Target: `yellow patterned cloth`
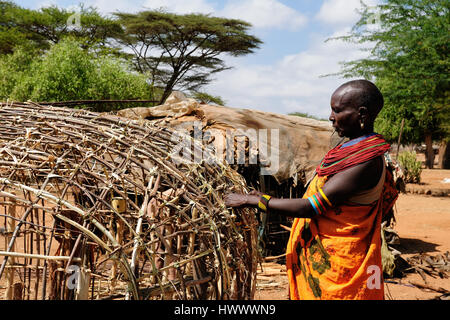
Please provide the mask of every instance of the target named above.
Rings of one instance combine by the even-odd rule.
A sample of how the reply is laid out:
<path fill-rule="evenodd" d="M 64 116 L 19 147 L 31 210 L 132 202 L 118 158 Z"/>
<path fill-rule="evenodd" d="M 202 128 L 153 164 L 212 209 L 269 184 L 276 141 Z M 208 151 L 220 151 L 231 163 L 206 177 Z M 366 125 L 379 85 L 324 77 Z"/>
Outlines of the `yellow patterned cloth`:
<path fill-rule="evenodd" d="M 338 206 L 330 207 L 322 214 L 310 219 L 298 218 L 294 220 L 287 248 L 287 270 L 289 281 L 289 292 L 291 300 L 308 300 L 323 299 L 327 300 L 348 299 L 362 299 L 379 300 L 384 299 L 384 288 L 382 280 L 381 245 L 381 220 L 383 215 L 391 209 L 398 195 L 395 189 L 390 171 L 386 171 L 386 177 L 380 198 L 369 205 L 361 205 L 348 202 Z M 316 193 L 325 184 L 327 177 L 320 177 L 316 175 L 310 184 L 303 198 L 307 198 Z M 381 284 L 375 286 L 372 281 L 375 270 L 379 271 Z"/>

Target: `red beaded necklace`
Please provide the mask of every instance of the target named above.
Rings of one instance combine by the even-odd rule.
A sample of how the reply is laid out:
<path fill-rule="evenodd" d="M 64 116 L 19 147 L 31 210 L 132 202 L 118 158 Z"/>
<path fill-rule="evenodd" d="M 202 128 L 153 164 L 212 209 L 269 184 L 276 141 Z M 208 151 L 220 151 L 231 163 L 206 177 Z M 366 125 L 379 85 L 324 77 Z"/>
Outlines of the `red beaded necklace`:
<path fill-rule="evenodd" d="M 358 164 L 365 162 L 383 154 L 389 150 L 390 146 L 380 134 L 374 134 L 354 144 L 344 147 L 340 145 L 334 148 L 329 151 L 316 169 L 316 171 L 319 176 L 326 176 L 335 174 L 343 170 Z"/>

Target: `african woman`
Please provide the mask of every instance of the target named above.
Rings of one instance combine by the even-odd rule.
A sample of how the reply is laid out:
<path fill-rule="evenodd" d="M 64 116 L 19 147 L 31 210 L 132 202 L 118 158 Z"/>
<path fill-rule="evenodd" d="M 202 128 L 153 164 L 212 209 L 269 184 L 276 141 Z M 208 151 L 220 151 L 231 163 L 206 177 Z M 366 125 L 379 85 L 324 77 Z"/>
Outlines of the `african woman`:
<path fill-rule="evenodd" d="M 318 166 L 314 177 L 301 199 L 280 199 L 255 191 L 248 194 L 229 194 L 225 196 L 225 204 L 230 207 L 258 207 L 264 211 L 272 209 L 278 214 L 283 214 L 294 218 L 286 253 L 286 260 L 290 300 L 303 299 L 384 299 L 381 256 L 381 219 L 392 207 L 398 195 L 394 187 L 392 177 L 386 169 L 383 155 L 389 150 L 390 146 L 381 135 L 374 132 L 374 122 L 383 105 L 383 96 L 374 84 L 366 80 L 354 80 L 341 85 L 331 96 L 331 113 L 329 119 L 339 136 L 350 138 L 347 142 L 340 144 L 328 152 Z"/>

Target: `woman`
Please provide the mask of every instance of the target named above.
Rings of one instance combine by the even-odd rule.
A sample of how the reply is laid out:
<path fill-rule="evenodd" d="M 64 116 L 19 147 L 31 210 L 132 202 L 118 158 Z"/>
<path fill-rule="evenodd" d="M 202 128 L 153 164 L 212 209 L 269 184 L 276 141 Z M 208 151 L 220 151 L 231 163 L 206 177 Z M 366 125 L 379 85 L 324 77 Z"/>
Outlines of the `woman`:
<path fill-rule="evenodd" d="M 273 209 L 279 214 L 284 214 L 295 218 L 292 227 L 286 253 L 287 270 L 289 281 L 290 299 L 384 299 L 384 288 L 382 278 L 381 249 L 381 221 L 383 214 L 389 211 L 397 197 L 392 178 L 386 169 L 383 156 L 390 147 L 383 137 L 373 132 L 375 118 L 383 106 L 383 96 L 374 84 L 366 80 L 355 80 L 343 84 L 332 95 L 330 120 L 339 136 L 349 138 L 350 140 L 330 150 L 316 169 L 316 174 L 302 199 L 277 199 L 254 191 L 248 195 L 232 193 L 225 196 L 226 205 L 232 207 L 254 206 L 262 210 Z"/>

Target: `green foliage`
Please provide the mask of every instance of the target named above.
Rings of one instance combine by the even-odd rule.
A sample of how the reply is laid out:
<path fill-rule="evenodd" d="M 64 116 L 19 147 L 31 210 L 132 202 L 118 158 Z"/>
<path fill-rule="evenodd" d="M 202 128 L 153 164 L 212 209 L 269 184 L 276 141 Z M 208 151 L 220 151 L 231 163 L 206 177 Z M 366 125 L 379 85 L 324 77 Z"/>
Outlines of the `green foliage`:
<path fill-rule="evenodd" d="M 20 83 L 24 75 L 28 71 L 33 59 L 32 51 L 28 48 L 24 47 L 20 47 L 15 50 L 14 54 L 6 55 L 2 56 L 0 60 L 0 100 L 6 100 L 10 97 L 12 92 L 18 83 Z"/>
<path fill-rule="evenodd" d="M 12 2 L 6 1 L 0 1 L 0 54 L 5 54 L 12 53 L 14 48 L 19 45 L 22 45 L 28 41 L 26 32 L 25 34 L 15 23 L 11 22 L 16 19 L 16 16 L 20 8 Z"/>
<path fill-rule="evenodd" d="M 448 42 L 449 14 L 450 1 L 446 0 L 385 0 L 376 7 L 364 6 L 360 18 L 348 36 L 337 38 L 350 42 L 362 44 L 374 44 L 369 58 L 352 61 L 343 63 L 342 75 L 346 77 L 362 77 L 375 80 L 385 98 L 385 105 L 374 128 L 391 141 L 398 139 L 401 120 L 405 118 L 405 127 L 402 137 L 402 142 L 422 142 L 426 135 L 432 134 L 434 139 L 440 139 L 449 135 L 450 110 L 449 105 L 449 71 L 450 67 Z M 372 25 L 375 20 L 380 20 L 380 25 Z"/>
<path fill-rule="evenodd" d="M 13 92 L 11 98 L 15 100 L 19 100 L 23 101 L 29 99 L 35 101 L 57 101 L 78 100 L 83 99 L 86 95 L 91 96 L 91 87 L 96 75 L 96 67 L 94 62 L 89 54 L 79 47 L 78 43 L 73 41 L 67 40 L 55 45 L 50 49 L 46 55 L 33 61 L 30 67 L 30 71 L 22 80 Z"/>
<path fill-rule="evenodd" d="M 328 121 L 328 119 L 322 118 L 317 117 L 309 114 L 308 113 L 298 112 L 292 112 L 294 113 L 290 113 L 287 115 L 297 116 L 307 118 L 323 121 Z"/>
<path fill-rule="evenodd" d="M 97 56 L 81 48 L 78 41 L 71 39 L 66 39 L 53 46 L 44 56 L 26 60 L 30 56 L 19 49 L 0 63 L 0 98 L 4 100 L 8 98 L 13 100 L 22 101 L 30 100 L 42 102 L 81 100 L 103 100 L 152 99 L 150 87 L 146 81 L 146 76 L 131 72 L 126 62 L 118 58 L 109 56 Z M 110 111 L 119 108 L 129 107 L 129 105 L 100 105 L 95 107 L 95 111 Z"/>
<path fill-rule="evenodd" d="M 405 152 L 400 153 L 397 160 L 402 168 L 404 169 L 404 176 L 405 174 L 404 183 L 420 183 L 421 177 L 422 167 L 421 169 L 422 163 L 417 160 L 417 156 L 415 152 L 409 152 L 405 151 Z"/>
<path fill-rule="evenodd" d="M 247 34 L 250 24 L 240 20 L 212 17 L 208 15 L 198 14 L 177 15 L 160 11 L 147 11 L 134 14 L 122 13 L 115 14 L 124 29 L 124 33 L 121 39 L 121 43 L 132 49 L 134 53 L 133 57 L 136 68 L 141 72 L 148 71 L 152 75 L 151 83 L 164 89 L 160 103 L 164 102 L 173 89 L 184 91 L 196 91 L 211 81 L 211 75 L 229 69 L 220 58 L 220 54 L 228 54 L 234 56 L 239 56 L 251 53 L 257 48 L 261 42 L 257 37 Z"/>
<path fill-rule="evenodd" d="M 203 103 L 208 104 L 215 104 L 220 106 L 224 106 L 226 104 L 224 100 L 219 96 L 214 96 L 204 92 L 194 92 L 191 97 Z"/>
<path fill-rule="evenodd" d="M 201 99 L 212 103 L 223 104 L 222 98 L 200 93 L 198 89 L 211 81 L 213 75 L 228 68 L 221 58 L 223 54 L 238 56 L 252 53 L 262 41 L 248 33 L 251 24 L 238 20 L 212 17 L 200 14 L 177 15 L 158 11 L 146 11 L 135 14 L 117 13 L 115 18 L 102 17 L 93 7 L 85 8 L 82 4 L 76 12 L 52 6 L 34 10 L 23 8 L 9 1 L 0 1 L 0 99 L 47 101 L 106 99 L 157 99 L 163 103 L 173 90 L 189 91 Z"/>
<path fill-rule="evenodd" d="M 98 48 L 108 43 L 108 40 L 117 36 L 121 31 L 120 25 L 112 19 L 101 16 L 94 8 L 90 7 L 86 8 L 82 5 L 80 5 L 78 12 L 71 11 L 53 6 L 43 8 L 36 10 L 23 8 L 11 2 L 5 1 L 0 1 L 0 54 L 12 53 L 16 46 L 22 46 L 26 44 L 40 50 L 48 50 L 52 44 L 57 43 L 67 36 L 77 38 L 82 44 L 84 48 L 99 45 Z"/>

